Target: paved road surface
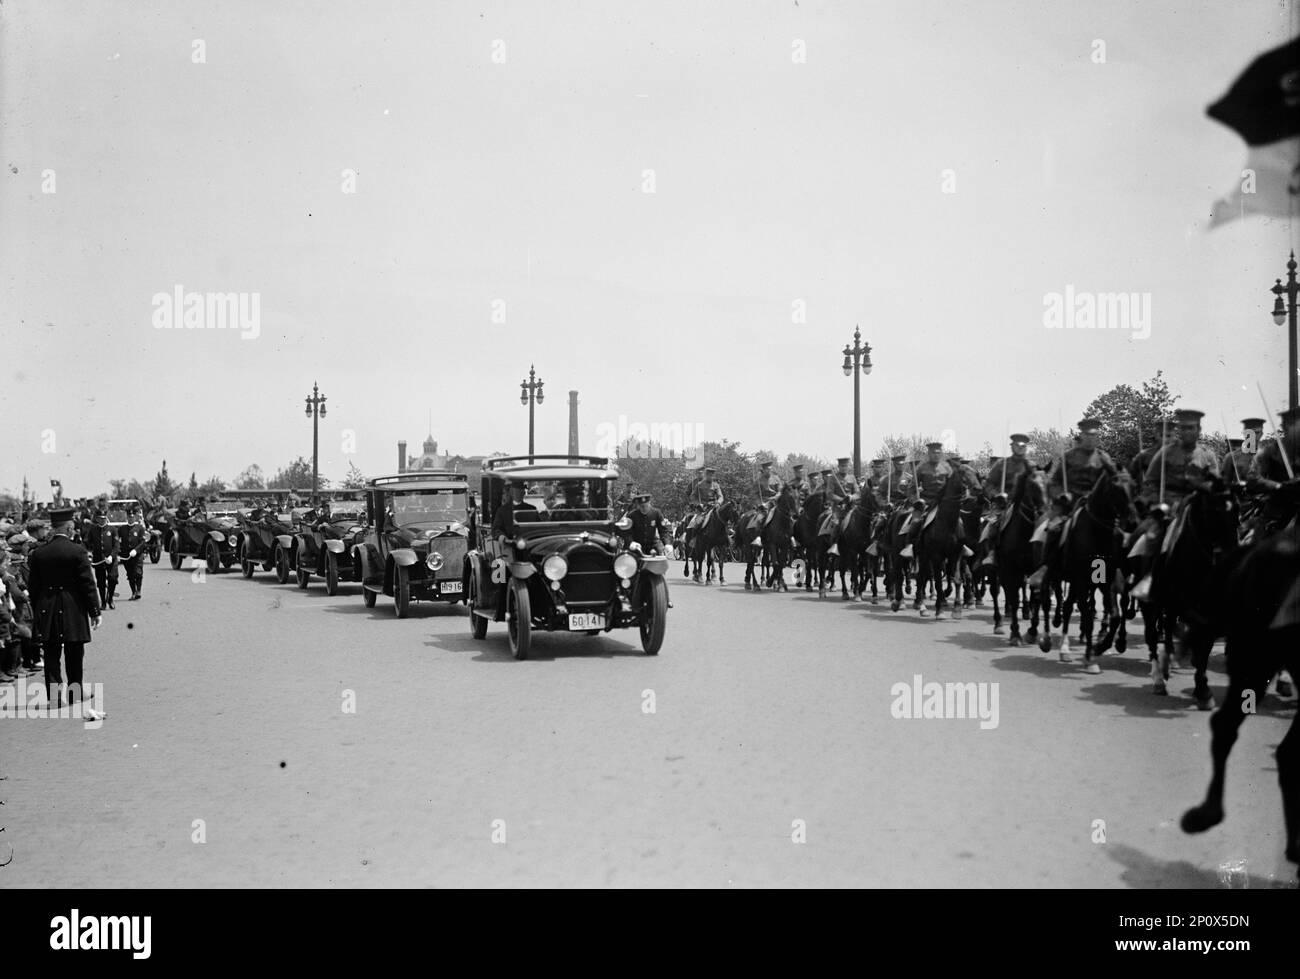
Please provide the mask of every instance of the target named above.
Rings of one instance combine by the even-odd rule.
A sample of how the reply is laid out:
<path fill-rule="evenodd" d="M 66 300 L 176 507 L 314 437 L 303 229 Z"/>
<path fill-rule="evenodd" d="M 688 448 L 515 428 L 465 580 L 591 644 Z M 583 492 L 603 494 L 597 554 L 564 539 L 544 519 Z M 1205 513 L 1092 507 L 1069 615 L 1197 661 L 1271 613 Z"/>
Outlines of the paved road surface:
<path fill-rule="evenodd" d="M 482 643 L 470 639 L 464 608 L 417 604 L 409 620 L 395 620 L 389 599 L 367 611 L 354 584 L 329 599 L 318 582 L 305 594 L 260 572 L 252 582 L 224 573 L 200 583 L 164 564 L 147 569 L 144 602 L 120 602 L 89 648 L 87 681 L 103 683 L 107 720 L 95 731 L 72 719 L 0 719 L 0 813 L 14 860 L 0 870 L 0 886 L 552 885 L 1217 887 L 1223 863 L 1243 864 L 1254 888 L 1292 879 L 1282 858 L 1281 807 L 1272 752 L 1295 708 L 1271 699 L 1244 728 L 1230 767 L 1227 823 L 1195 839 L 1176 828 L 1181 811 L 1199 799 L 1208 773 L 1208 717 L 1190 704 L 1191 673 L 1176 673 L 1167 699 L 1146 692 L 1144 652 L 1107 657 L 1102 676 L 1089 676 L 1031 648 L 1008 649 L 983 609 L 944 623 L 865 604 L 742 591 L 735 565 L 726 588 L 691 586 L 674 573 L 668 635 L 660 657 L 644 657 L 633 631 L 601 636 L 540 635 L 530 661 L 514 662 L 498 625 Z M 891 686 L 923 680 L 998 683 L 998 727 L 986 731 L 973 719 L 895 719 Z M 1223 691 L 1222 656 L 1215 654 L 1212 684 Z"/>

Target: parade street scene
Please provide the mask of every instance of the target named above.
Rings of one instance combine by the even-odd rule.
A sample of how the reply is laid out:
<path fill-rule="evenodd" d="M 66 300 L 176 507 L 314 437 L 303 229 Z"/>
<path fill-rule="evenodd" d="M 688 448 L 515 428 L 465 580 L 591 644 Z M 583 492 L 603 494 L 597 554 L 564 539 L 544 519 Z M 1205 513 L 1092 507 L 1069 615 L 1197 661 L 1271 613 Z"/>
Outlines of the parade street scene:
<path fill-rule="evenodd" d="M 1296 3 L 1178 4 L 736 2 L 241 4 L 10 1 L 0 5 L 0 318 L 0 889 L 579 888 L 1295 890 L 1300 869 L 1300 371 L 1297 364 L 1300 18 Z"/>

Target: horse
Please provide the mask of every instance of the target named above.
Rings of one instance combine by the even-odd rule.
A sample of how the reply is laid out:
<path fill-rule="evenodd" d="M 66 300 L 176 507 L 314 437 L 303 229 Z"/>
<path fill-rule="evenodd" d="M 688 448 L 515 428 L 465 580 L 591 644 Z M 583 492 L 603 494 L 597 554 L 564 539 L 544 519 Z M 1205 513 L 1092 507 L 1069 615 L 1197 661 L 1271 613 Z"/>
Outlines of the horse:
<path fill-rule="evenodd" d="M 792 537 L 799 510 L 797 491 L 787 485 L 773 502 L 771 518 L 764 523 L 761 529 L 761 542 L 763 555 L 764 581 L 769 588 L 789 591 L 783 572 L 792 560 Z"/>
<path fill-rule="evenodd" d="M 903 530 L 908 520 L 922 519 L 920 514 L 914 514 L 912 504 L 903 502 L 895 505 L 894 509 L 886 515 L 880 530 L 884 550 L 886 595 L 890 598 L 891 611 L 898 612 L 902 604 L 904 593 L 904 580 L 907 576 L 909 559 L 902 556 L 902 551 L 909 541 Z M 912 593 L 909 580 L 907 592 Z"/>
<path fill-rule="evenodd" d="M 1207 678 L 1208 660 L 1217 633 L 1208 614 L 1215 605 L 1216 568 L 1220 569 L 1230 563 L 1237 549 L 1237 508 L 1231 493 L 1224 490 L 1216 479 L 1210 487 L 1197 489 L 1184 499 L 1166 535 L 1173 534 L 1172 543 L 1162 543 L 1161 553 L 1155 558 L 1152 577 L 1152 598 L 1168 622 L 1182 621 L 1185 632 L 1183 647 L 1189 651 L 1195 672 L 1194 696 L 1199 710 L 1211 710 L 1214 705 Z"/>
<path fill-rule="evenodd" d="M 925 588 L 927 583 L 933 583 L 935 596 L 934 618 L 941 619 L 944 615 L 945 601 L 953 590 L 963 546 L 958 536 L 959 510 L 968 485 L 960 478 L 950 477 L 944 484 L 934 505 L 934 517 L 917 532 L 914 550 L 917 562 L 915 609 L 925 614 Z M 953 618 L 961 618 L 962 606 L 958 602 L 952 606 Z"/>
<path fill-rule="evenodd" d="M 818 535 L 824 517 L 825 497 L 819 492 L 810 495 L 799 512 L 794 529 L 794 539 L 801 550 L 805 564 L 804 576 L 804 586 L 806 591 L 811 591 L 814 574 L 814 569 L 818 564 Z"/>
<path fill-rule="evenodd" d="M 1219 578 L 1226 578 L 1226 587 L 1206 605 L 1211 618 L 1194 623 L 1191 630 L 1209 633 L 1216 622 L 1223 627 L 1229 686 L 1223 702 L 1210 719 L 1212 774 L 1204 802 L 1184 813 L 1180 825 L 1187 834 L 1204 832 L 1224 820 L 1223 799 L 1227 760 L 1245 717 L 1254 711 L 1274 673 L 1285 666 L 1293 676 L 1300 676 L 1300 576 L 1300 541 L 1293 521 L 1292 526 L 1222 563 Z M 1300 865 L 1300 735 L 1295 714 L 1275 753 L 1286 829 L 1285 858 Z"/>
<path fill-rule="evenodd" d="M 849 512 L 842 522 L 839 536 L 840 568 L 840 579 L 842 596 L 846 601 L 851 595 L 845 585 L 845 575 L 847 571 L 853 597 L 861 602 L 866 585 L 866 573 L 871 566 L 872 558 L 867 552 L 871 540 L 876 517 L 881 507 L 874 494 L 864 488 L 859 493 Z M 872 584 L 874 594 L 874 574 Z"/>
<path fill-rule="evenodd" d="M 976 603 L 976 598 L 982 605 L 985 586 L 985 571 L 978 562 L 982 556 L 975 547 L 976 554 L 967 558 L 964 553 L 959 563 L 961 592 L 960 601 L 964 608 L 972 608 Z M 964 501 L 959 511 L 959 519 L 962 525 L 965 542 L 979 541 L 982 520 L 988 506 L 988 500 L 978 491 Z"/>
<path fill-rule="evenodd" d="M 705 512 L 702 522 L 692 540 L 691 559 L 695 565 L 692 580 L 701 583 L 701 563 L 707 563 L 707 574 L 703 583 L 712 584 L 715 560 L 718 566 L 718 580 L 720 585 L 725 585 L 724 564 L 717 555 L 718 549 L 729 543 L 728 526 L 736 521 L 738 517 L 736 506 L 731 500 L 712 507 Z"/>
<path fill-rule="evenodd" d="M 994 548 L 995 568 L 990 580 L 995 634 L 1001 634 L 1003 616 L 998 603 L 999 591 L 1006 594 L 1006 614 L 1010 621 L 1009 646 L 1017 647 L 1021 645 L 1019 618 L 1021 596 L 1026 580 L 1035 568 L 1031 539 L 1037 521 L 1046 503 L 1046 494 L 1042 473 L 1026 471 L 1016 477 Z M 1031 600 L 1025 608 L 1030 624 L 1026 639 L 1031 643 L 1037 638 L 1039 606 Z"/>
<path fill-rule="evenodd" d="M 767 512 L 761 507 L 752 505 L 738 517 L 735 527 L 735 535 L 736 547 L 743 559 L 745 565 L 744 588 L 748 590 L 761 590 L 761 578 L 755 568 L 761 557 L 766 564 L 766 556 L 762 551 L 760 535 Z"/>
<path fill-rule="evenodd" d="M 1085 672 L 1096 675 L 1101 672 L 1097 660 L 1110 643 L 1123 619 L 1117 600 L 1117 583 L 1123 579 L 1124 556 L 1122 524 L 1131 526 L 1136 518 L 1131 495 L 1132 483 L 1128 474 L 1104 472 L 1083 499 L 1062 533 L 1060 556 L 1060 580 L 1068 586 L 1068 593 L 1061 607 L 1061 634 L 1060 657 L 1064 663 L 1070 658 L 1069 629 L 1071 614 L 1076 607 L 1079 611 L 1081 635 L 1083 639 Z M 1104 619 L 1101 649 L 1093 646 L 1095 594 L 1101 592 Z M 1045 623 L 1043 640 L 1050 651 L 1050 627 Z"/>

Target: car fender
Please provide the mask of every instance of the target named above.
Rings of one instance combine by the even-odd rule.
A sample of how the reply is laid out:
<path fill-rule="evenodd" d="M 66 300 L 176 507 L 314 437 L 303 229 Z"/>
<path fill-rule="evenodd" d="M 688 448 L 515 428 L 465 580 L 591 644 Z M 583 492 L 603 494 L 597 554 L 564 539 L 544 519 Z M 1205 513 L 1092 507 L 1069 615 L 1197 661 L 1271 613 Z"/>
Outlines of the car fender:
<path fill-rule="evenodd" d="M 335 554 L 342 554 L 345 549 L 344 542 L 340 539 L 327 539 L 324 543 L 327 550 Z"/>
<path fill-rule="evenodd" d="M 397 548 L 390 551 L 390 556 L 394 564 L 401 567 L 408 567 L 414 565 L 418 560 L 418 556 L 414 550 L 409 548 Z"/>
<path fill-rule="evenodd" d="M 668 565 L 668 560 L 666 556 L 658 555 L 650 555 L 643 558 L 642 566 L 641 570 L 657 576 L 662 576 L 667 573 Z"/>
<path fill-rule="evenodd" d="M 508 565 L 511 576 L 517 579 L 525 580 L 535 574 L 537 569 L 531 562 L 512 562 Z"/>
<path fill-rule="evenodd" d="M 225 543 L 226 537 L 224 533 L 220 531 L 211 531 L 207 534 L 209 539 L 219 544 Z"/>
<path fill-rule="evenodd" d="M 294 539 L 292 535 L 282 534 L 284 535 L 277 535 L 275 539 L 279 546 L 292 553 L 293 549 L 293 543 Z"/>

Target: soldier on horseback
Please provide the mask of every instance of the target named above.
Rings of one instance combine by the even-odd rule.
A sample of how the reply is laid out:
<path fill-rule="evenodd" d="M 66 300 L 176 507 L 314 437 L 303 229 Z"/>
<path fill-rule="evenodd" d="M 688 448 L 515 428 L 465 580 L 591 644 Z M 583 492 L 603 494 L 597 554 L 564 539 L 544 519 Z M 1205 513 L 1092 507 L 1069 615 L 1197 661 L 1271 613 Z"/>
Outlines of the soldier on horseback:
<path fill-rule="evenodd" d="M 998 537 L 1007 513 L 1008 492 L 1022 475 L 1031 474 L 1037 471 L 1027 453 L 1029 442 L 1028 436 L 1022 433 L 1015 433 L 1010 436 L 1011 453 L 1008 457 L 996 459 L 983 483 L 983 493 L 990 502 L 992 518 L 988 520 L 981 535 L 980 542 L 990 541 L 989 550 L 981 565 L 994 565 Z"/>
<path fill-rule="evenodd" d="M 906 502 L 911 492 L 911 479 L 903 465 L 906 460 L 906 455 L 897 455 L 890 458 L 890 470 L 881 481 L 877 487 L 881 502 L 887 505 L 892 505 Z"/>
<path fill-rule="evenodd" d="M 916 532 L 933 518 L 934 506 L 948 480 L 953 474 L 953 469 L 942 457 L 943 442 L 934 441 L 927 444 L 927 459 L 914 469 L 918 501 L 921 506 L 914 509 L 925 509 L 926 515 L 923 521 L 916 512 L 910 516 L 902 531 L 908 542 L 900 553 L 900 557 L 909 558 L 913 557 L 913 542 Z"/>
<path fill-rule="evenodd" d="M 771 520 L 774 502 L 784 488 L 781 478 L 770 471 L 773 463 L 769 460 L 764 460 L 760 465 L 761 473 L 755 478 L 754 489 L 757 508 L 764 513 L 763 522 L 764 526 Z"/>
<path fill-rule="evenodd" d="M 1262 524 L 1256 536 L 1261 539 L 1279 531 L 1297 517 L 1297 512 L 1296 473 L 1300 471 L 1300 408 L 1291 408 L 1281 414 L 1283 433 L 1281 440 L 1271 440 L 1260 445 L 1253 459 L 1247 481 L 1248 492 L 1261 496 L 1263 504 L 1260 516 Z M 1289 470 L 1283 457 L 1284 448 L 1291 464 Z M 1289 484 L 1293 490 L 1289 494 L 1281 491 Z"/>
<path fill-rule="evenodd" d="M 1032 589 L 1041 583 L 1047 572 L 1046 558 L 1053 549 L 1051 545 L 1059 542 L 1070 520 L 1077 514 L 1079 505 L 1103 474 L 1117 475 L 1118 469 L 1108 454 L 1098 446 L 1101 422 L 1094 418 L 1084 418 L 1078 423 L 1079 443 L 1049 465 L 1047 474 L 1049 498 L 1054 502 L 1052 508 L 1041 517 L 1032 539 L 1035 563 L 1039 566 L 1028 582 Z"/>
<path fill-rule="evenodd" d="M 810 484 L 804 475 L 804 464 L 795 464 L 793 467 L 793 474 L 789 484 L 796 494 L 796 498 L 800 506 L 804 504 L 811 490 Z"/>
<path fill-rule="evenodd" d="M 705 467 L 701 478 L 693 484 L 689 496 L 689 500 L 695 512 L 688 528 L 692 530 L 697 529 L 701 526 L 709 510 L 725 501 L 720 485 L 715 478 L 715 467 Z"/>

